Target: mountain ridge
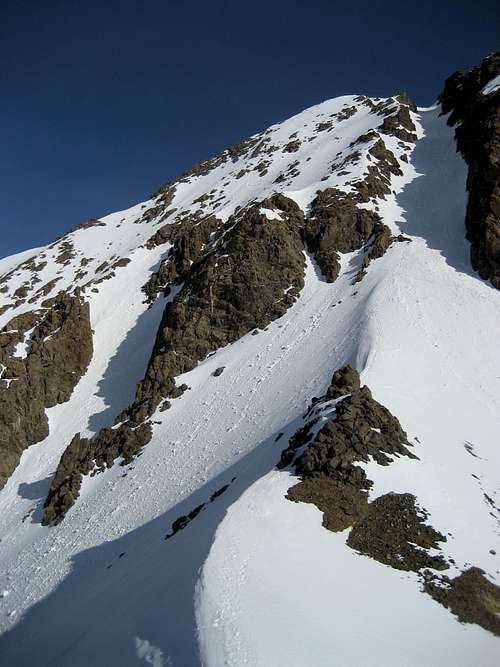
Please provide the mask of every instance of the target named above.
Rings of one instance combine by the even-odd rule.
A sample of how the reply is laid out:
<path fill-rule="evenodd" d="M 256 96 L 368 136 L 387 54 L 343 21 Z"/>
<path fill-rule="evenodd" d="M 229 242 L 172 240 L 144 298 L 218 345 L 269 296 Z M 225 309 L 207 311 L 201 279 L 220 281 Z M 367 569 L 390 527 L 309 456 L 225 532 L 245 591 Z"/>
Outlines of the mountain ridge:
<path fill-rule="evenodd" d="M 76 376 L 74 387 L 48 408 L 49 436 L 24 450 L 16 469 L 4 476 L 2 561 L 5 565 L 1 648 L 14 666 L 37 654 L 42 664 L 79 664 L 98 659 L 109 664 L 256 664 L 304 664 L 319 645 L 314 664 L 326 664 L 335 647 L 341 663 L 388 664 L 383 620 L 398 629 L 393 664 L 416 664 L 451 656 L 461 665 L 477 654 L 490 665 L 498 648 L 495 608 L 498 603 L 498 499 L 494 439 L 499 417 L 497 359 L 490 332 L 500 323 L 500 293 L 495 289 L 496 153 L 498 90 L 493 87 L 499 58 L 494 54 L 477 71 L 448 80 L 440 108 L 417 109 L 405 94 L 385 99 L 348 96 L 324 102 L 199 164 L 141 205 L 89 222 L 14 266 L 10 258 L 0 261 L 2 383 L 0 399 L 14 414 L 25 399 L 10 392 L 22 380 L 32 392 L 36 374 L 24 368 L 38 353 L 33 341 L 51 342 L 42 322 L 60 324 L 53 311 L 58 300 L 80 300 L 90 319 L 78 329 L 84 344 L 70 331 L 69 349 L 88 350 L 76 372 L 66 356 L 56 366 Z M 373 648 L 369 657 L 354 641 L 349 583 L 361 594 L 360 584 L 375 595 L 371 603 L 363 596 L 362 628 Z M 485 153 L 474 136 L 462 82 L 471 79 L 471 102 L 490 136 Z M 408 531 L 393 530 L 390 546 L 377 546 L 390 518 L 397 526 L 404 516 Z M 118 607 L 128 610 L 98 637 L 97 628 Z M 59 608 L 65 610 L 62 638 L 50 621 Z M 324 636 L 329 603 L 339 630 Z M 473 264 L 492 284 L 480 279 L 471 268 L 465 224 L 472 244 Z M 327 565 L 332 557 L 343 564 L 346 582 Z M 429 649 L 414 646 L 419 631 L 432 638 Z M 408 623 L 413 624 L 414 654 L 407 654 Z M 492 163 L 483 182 L 477 164 Z M 439 637 L 446 637 L 447 654 L 435 647 Z M 92 628 L 88 637 L 77 639 L 82 624 Z M 297 621 L 301 621 L 295 638 L 285 631 Z M 483 205 L 470 208 L 477 189 Z M 384 590 L 390 603 L 376 602 Z M 19 649 L 23 635 L 32 639 Z"/>

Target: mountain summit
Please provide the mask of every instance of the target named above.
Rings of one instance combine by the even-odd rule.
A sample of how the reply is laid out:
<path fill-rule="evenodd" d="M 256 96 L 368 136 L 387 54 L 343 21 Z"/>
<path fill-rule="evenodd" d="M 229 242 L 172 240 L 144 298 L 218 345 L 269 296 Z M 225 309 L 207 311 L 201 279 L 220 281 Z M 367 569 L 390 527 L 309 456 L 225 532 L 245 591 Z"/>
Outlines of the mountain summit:
<path fill-rule="evenodd" d="M 495 53 L 471 71 L 452 74 L 433 108 L 418 108 L 404 91 L 385 99 L 352 94 L 324 102 L 243 141 L 201 163 L 133 208 L 87 221 L 49 245 L 0 260 L 0 655 L 5 665 L 208 666 L 293 667 L 343 665 L 496 665 L 500 649 L 500 346 L 500 53 Z"/>

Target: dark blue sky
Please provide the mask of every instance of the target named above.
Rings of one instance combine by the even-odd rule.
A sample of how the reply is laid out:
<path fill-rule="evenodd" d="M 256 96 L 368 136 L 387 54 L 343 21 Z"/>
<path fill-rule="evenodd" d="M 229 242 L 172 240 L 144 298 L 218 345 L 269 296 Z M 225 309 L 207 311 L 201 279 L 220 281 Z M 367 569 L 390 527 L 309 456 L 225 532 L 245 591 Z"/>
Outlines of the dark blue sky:
<path fill-rule="evenodd" d="M 188 0 L 142 1 L 118 0 L 0 0 L 0 257 L 46 242 L 92 215 L 98 217 L 141 200 L 194 163 L 255 132 L 327 98 L 353 93 L 386 96 L 405 88 L 420 105 L 430 105 L 440 90 L 445 77 L 456 70 L 471 67 L 499 45 L 500 25 L 497 3 L 486 0 L 415 2 L 333 2 L 310 0 L 231 2 Z"/>

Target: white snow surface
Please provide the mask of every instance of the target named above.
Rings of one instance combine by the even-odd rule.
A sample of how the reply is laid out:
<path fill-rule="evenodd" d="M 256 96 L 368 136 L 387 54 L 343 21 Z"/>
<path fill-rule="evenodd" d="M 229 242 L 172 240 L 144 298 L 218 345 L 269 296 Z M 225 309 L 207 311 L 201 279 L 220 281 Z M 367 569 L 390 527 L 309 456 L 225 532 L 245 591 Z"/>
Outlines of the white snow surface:
<path fill-rule="evenodd" d="M 486 84 L 482 90 L 482 94 L 487 95 L 499 89 L 500 87 L 500 75 L 498 75 L 492 79 Z"/>
<path fill-rule="evenodd" d="M 136 222 L 155 198 L 69 235 L 76 255 L 65 265 L 55 263 L 60 246 L 37 249 L 0 261 L 0 277 L 8 272 L 8 295 L 31 279 L 31 269 L 16 265 L 32 258 L 47 263 L 38 273 L 42 283 L 61 278 L 49 296 L 73 283 L 82 258 L 90 258 L 87 276 L 75 281 L 83 286 L 104 262 L 126 257 L 131 261 L 85 295 L 90 302 L 94 342 L 94 359 L 67 403 L 49 409 L 50 436 L 24 452 L 20 464 L 0 494 L 0 655 L 5 665 L 151 665 L 168 667 L 213 666 L 343 666 L 497 665 L 500 640 L 477 626 L 463 624 L 420 590 L 416 575 L 397 571 L 355 553 L 345 545 L 346 534 L 326 531 L 315 506 L 289 502 L 283 496 L 296 479 L 274 467 L 288 439 L 300 425 L 312 397 L 324 394 L 334 370 L 348 363 L 355 365 L 376 399 L 397 416 L 413 443 L 419 461 L 401 458 L 388 467 L 367 464 L 368 477 L 374 480 L 373 498 L 389 491 L 414 493 L 433 526 L 449 537 L 442 551 L 457 561 L 455 573 L 475 564 L 498 584 L 500 544 L 500 518 L 485 496 L 500 506 L 498 434 L 500 430 L 500 294 L 471 270 L 464 227 L 466 167 L 454 147 L 453 132 L 436 107 L 413 115 L 420 137 L 414 149 L 384 135 L 384 141 L 397 156 L 408 155 L 411 162 L 400 162 L 404 175 L 391 179 L 394 193 L 379 203 L 379 212 L 392 231 L 412 238 L 410 243 L 394 243 L 383 257 L 371 263 L 362 282 L 352 285 L 363 254 L 343 255 L 341 275 L 333 285 L 326 283 L 311 258 L 306 256 L 305 287 L 289 311 L 256 336 L 249 335 L 221 350 L 178 379 L 191 388 L 166 411 L 154 414 L 154 437 L 134 463 L 85 478 L 80 498 L 59 526 L 41 527 L 42 504 L 61 454 L 76 431 L 88 435 L 109 424 L 133 397 L 135 384 L 144 374 L 165 299 L 147 309 L 141 288 L 170 246 L 144 247 L 161 221 Z M 383 121 L 350 95 L 314 107 L 264 132 L 275 145 L 286 146 L 295 132 L 302 143 L 297 151 L 228 161 L 202 177 L 191 177 L 178 186 L 171 206 L 181 212 L 196 209 L 199 196 L 216 188 L 224 198 L 207 209 L 226 219 L 237 207 L 281 190 L 306 211 L 317 190 L 333 186 L 349 191 L 349 181 L 365 172 L 371 143 L 351 147 L 351 142 Z M 183 530 L 164 541 L 173 521 L 205 502 L 204 510 Z M 315 127 L 351 104 L 357 113 L 322 132 Z M 0 326 L 34 305 L 24 302 L 0 315 Z M 273 181 L 298 161 L 298 172 L 278 186 Z M 339 166 L 356 149 L 362 153 L 358 164 Z M 269 159 L 268 175 L 251 170 L 261 159 Z M 227 490 L 209 503 L 213 493 L 227 484 Z M 221 365 L 226 369 L 217 379 L 211 373 Z M 266 209 L 270 225 L 276 212 Z M 10 299 L 0 292 L 0 306 Z M 243 166 L 249 173 L 236 179 Z"/>
<path fill-rule="evenodd" d="M 282 220 L 282 216 L 277 211 L 270 209 L 261 207 L 259 211 L 261 214 L 265 215 L 267 219 L 271 221 L 274 220 Z"/>

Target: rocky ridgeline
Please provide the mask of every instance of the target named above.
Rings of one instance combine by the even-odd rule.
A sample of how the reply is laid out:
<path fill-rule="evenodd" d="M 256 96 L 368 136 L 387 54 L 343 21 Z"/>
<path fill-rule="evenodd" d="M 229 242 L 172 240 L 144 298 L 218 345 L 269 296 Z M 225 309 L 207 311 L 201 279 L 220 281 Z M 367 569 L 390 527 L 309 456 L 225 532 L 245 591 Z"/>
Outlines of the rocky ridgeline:
<path fill-rule="evenodd" d="M 361 269 L 356 278 L 357 282 L 362 279 L 370 262 L 384 255 L 389 246 L 395 239 L 376 211 L 359 207 L 358 204 L 374 203 L 392 193 L 391 175 L 401 176 L 402 172 L 398 160 L 392 151 L 388 149 L 381 134 L 396 136 L 402 142 L 413 143 L 417 139 L 415 126 L 409 111 L 417 109 L 404 92 L 395 98 L 400 103 L 396 107 L 388 101 L 375 105 L 369 98 L 359 97 L 359 101 L 384 117 L 379 131 L 373 130 L 359 137 L 354 143 L 361 148 L 368 143 L 373 143 L 367 152 L 373 163 L 369 165 L 364 176 L 351 182 L 354 193 L 335 188 L 328 188 L 318 193 L 311 206 L 311 214 L 305 227 L 306 242 L 328 282 L 332 282 L 337 279 L 340 269 L 340 254 L 364 249 Z M 349 156 L 349 163 L 356 162 L 359 157 L 356 152 Z M 402 143 L 401 147 L 406 151 L 409 147 Z M 334 167 L 341 170 L 345 163 Z"/>
<path fill-rule="evenodd" d="M 290 438 L 278 464 L 280 469 L 290 466 L 301 481 L 288 490 L 287 497 L 290 501 L 312 503 L 323 513 L 323 526 L 334 533 L 350 529 L 346 544 L 359 553 L 398 570 L 419 572 L 425 591 L 465 622 L 475 623 L 500 636 L 500 588 L 487 580 L 479 568 L 470 568 L 454 579 L 435 573 L 449 568 L 449 564 L 442 555 L 429 553 L 429 549 L 438 550 L 447 537 L 425 523 L 429 515 L 417 506 L 415 497 L 409 493 L 387 493 L 369 501 L 369 491 L 373 484 L 359 464 L 374 460 L 380 465 L 390 465 L 400 456 L 418 458 L 408 450 L 410 443 L 397 418 L 373 398 L 368 386 L 361 387 L 358 372 L 349 365 L 334 373 L 330 387 L 323 399 L 315 399 L 305 418 L 305 425 Z"/>
<path fill-rule="evenodd" d="M 150 300 L 162 291 L 168 294 L 173 285 L 182 283 L 183 287 L 175 299 L 166 305 L 145 376 L 138 386 L 134 403 L 117 418 L 118 424 L 114 429 L 104 429 L 92 439 L 82 439 L 77 434 L 62 457 L 45 504 L 44 523 L 59 522 L 78 497 L 82 475 L 111 465 L 119 456 L 127 464 L 151 438 L 152 430 L 147 420 L 161 404 L 161 409 L 167 409 L 171 398 L 178 397 L 186 388 L 176 386 L 175 377 L 190 370 L 210 353 L 281 317 L 294 302 L 303 286 L 304 262 L 304 242 L 314 238 L 308 230 L 315 222 L 304 220 L 304 215 L 296 203 L 280 194 L 236 212 L 225 224 L 213 215 L 162 227 L 150 240 L 150 246 L 170 242 L 173 248 L 144 288 Z M 337 277 L 322 259 L 323 254 L 338 263 L 337 253 L 359 248 L 368 243 L 367 261 L 383 254 L 392 240 L 388 228 L 382 224 L 378 215 L 358 208 L 353 197 L 346 196 L 346 207 L 332 207 L 328 213 L 321 214 L 319 204 L 313 207 L 314 214 L 321 215 L 322 243 L 308 243 L 330 281 Z M 270 223 L 262 209 L 272 211 L 279 216 Z"/>
<path fill-rule="evenodd" d="M 116 277 L 117 270 L 128 265 L 131 261 L 129 257 L 121 254 L 122 250 L 118 242 L 115 247 L 108 234 L 103 246 L 98 248 L 100 241 L 96 241 L 96 254 L 101 255 L 101 260 L 86 253 L 89 245 L 86 238 L 81 248 L 82 233 L 99 227 L 106 228 L 108 224 L 94 217 L 74 227 L 49 245 L 41 252 L 15 266 L 0 277 L 0 316 L 9 311 L 32 309 L 38 309 L 42 304 L 44 299 L 63 293 L 70 295 L 78 287 L 82 294 L 97 293 L 99 285 Z M 154 194 L 154 206 L 148 208 L 146 204 L 141 206 L 142 212 L 132 223 L 149 227 L 152 221 L 158 226 L 176 211 L 170 205 L 175 194 L 175 184 L 167 184 Z M 124 218 L 114 226 L 115 234 L 119 242 L 120 229 L 125 222 Z M 23 278 L 23 282 L 19 285 L 19 278 Z"/>
<path fill-rule="evenodd" d="M 9 295 L 9 281 L 22 273 L 26 275 L 26 281 L 10 293 L 11 301 L 0 306 L 0 316 L 10 310 L 23 309 L 30 307 L 36 309 L 52 293 L 52 298 L 62 293 L 71 294 L 78 287 L 82 294 L 98 291 L 96 286 L 116 276 L 116 270 L 130 263 L 130 258 L 113 255 L 108 260 L 97 265 L 95 258 L 82 256 L 76 252 L 70 235 L 79 230 L 83 230 L 106 225 L 97 220 L 90 220 L 76 227 L 70 232 L 53 243 L 39 255 L 24 261 L 0 277 L 0 294 Z M 55 270 L 56 276 L 45 282 L 42 281 L 39 274 L 47 267 L 52 265 Z M 63 277 L 63 268 L 68 272 Z"/>
<path fill-rule="evenodd" d="M 165 244 L 171 245 L 162 262 L 143 288 L 150 304 L 159 294 L 169 295 L 174 286 L 181 290 L 166 305 L 144 378 L 138 385 L 134 402 L 117 418 L 115 427 L 104 429 L 91 439 L 74 437 L 61 460 L 45 504 L 44 523 L 59 522 L 78 497 L 82 476 L 94 470 L 101 471 L 120 457 L 127 464 L 152 437 L 152 429 L 149 420 L 157 408 L 164 410 L 170 407 L 170 399 L 180 396 L 187 387 L 176 385 L 176 377 L 192 369 L 209 354 L 282 316 L 294 302 L 303 286 L 305 248 L 313 254 L 328 281 L 334 281 L 339 274 L 339 252 L 363 251 L 362 267 L 356 278 L 361 281 L 371 260 L 381 257 L 394 239 L 377 212 L 360 208 L 359 204 L 374 202 L 391 193 L 391 175 L 402 174 L 396 156 L 387 147 L 382 137 L 384 132 L 407 142 L 416 140 L 410 114 L 411 102 L 403 95 L 372 106 L 369 98 L 360 97 L 359 101 L 380 117 L 379 130 L 358 139 L 359 149 L 369 152 L 372 163 L 364 176 L 352 181 L 353 193 L 331 188 L 318 192 L 307 218 L 296 203 L 278 192 L 268 198 L 238 209 L 224 223 L 213 211 L 212 203 L 218 191 L 213 190 L 196 198 L 199 208 L 189 213 L 170 208 L 177 184 L 168 184 L 159 191 L 154 206 L 142 213 L 148 220 L 169 218 L 169 222 L 158 228 L 145 245 L 149 249 Z M 196 166 L 181 178 L 180 183 L 205 175 L 222 164 L 246 156 L 250 159 L 271 155 L 277 150 L 266 131 Z M 282 151 L 293 153 L 299 149 L 300 141 L 294 135 Z M 357 111 L 355 107 L 345 111 L 338 120 L 344 120 Z M 257 164 L 260 174 L 267 170 L 267 161 Z M 329 131 L 329 123 L 317 131 Z M 274 213 L 270 221 L 265 211 Z"/>
<path fill-rule="evenodd" d="M 84 302 L 78 290 L 72 295 L 62 294 L 45 302 L 40 310 L 24 313 L 12 319 L 0 332 L 0 450 L 0 489 L 17 465 L 23 450 L 47 437 L 49 431 L 45 408 L 51 407 L 68 400 L 74 388 L 86 369 L 92 356 L 92 335 L 89 316 L 89 304 Z M 24 347 L 24 356 L 16 354 L 19 346 Z"/>
<path fill-rule="evenodd" d="M 457 146 L 468 166 L 467 189 L 469 195 L 465 220 L 467 237 L 471 244 L 471 264 L 483 279 L 490 280 L 495 288 L 500 289 L 500 88 L 488 94 L 482 92 L 487 83 L 500 74 L 500 51 L 489 56 L 477 67 L 467 72 L 457 72 L 447 79 L 440 100 L 444 114 L 451 112 L 448 123 L 457 127 L 455 133 Z"/>

